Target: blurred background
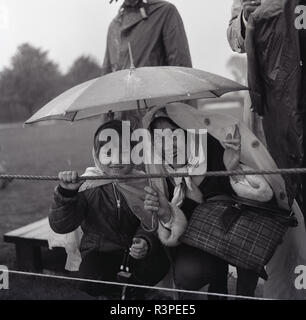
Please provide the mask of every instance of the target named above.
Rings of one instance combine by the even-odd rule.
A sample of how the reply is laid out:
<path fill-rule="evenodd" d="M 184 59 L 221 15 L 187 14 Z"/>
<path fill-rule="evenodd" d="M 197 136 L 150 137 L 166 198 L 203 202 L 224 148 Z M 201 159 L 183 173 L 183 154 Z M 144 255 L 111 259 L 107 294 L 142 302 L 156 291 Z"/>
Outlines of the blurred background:
<path fill-rule="evenodd" d="M 68 0 L 58 1 L 46 0 L 42 1 L 36 0 L 0 0 L 0 123 L 15 122 L 23 121 L 56 95 L 76 84 L 99 76 L 106 46 L 106 40 L 108 25 L 116 14 L 122 1 L 115 2 L 110 5 L 108 0 Z M 183 18 L 190 45 L 194 67 L 228 77 L 232 78 L 240 82 L 244 81 L 244 60 L 243 56 L 233 54 L 227 42 L 226 32 L 231 12 L 232 1 L 189 0 L 173 0 Z"/>

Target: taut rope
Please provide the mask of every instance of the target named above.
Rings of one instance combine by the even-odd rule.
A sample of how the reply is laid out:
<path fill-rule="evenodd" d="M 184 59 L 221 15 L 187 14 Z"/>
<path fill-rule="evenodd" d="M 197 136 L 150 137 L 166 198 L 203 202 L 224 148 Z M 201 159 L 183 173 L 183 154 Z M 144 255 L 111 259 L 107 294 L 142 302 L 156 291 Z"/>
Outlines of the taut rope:
<path fill-rule="evenodd" d="M 169 178 L 173 178 L 195 176 L 218 177 L 225 177 L 245 175 L 295 175 L 306 174 L 306 168 L 296 168 L 294 169 L 286 169 L 264 170 L 249 170 L 241 171 L 243 170 L 223 171 L 211 171 L 204 174 L 198 175 L 192 175 L 188 173 L 160 174 L 147 174 L 127 175 L 105 176 L 85 176 L 79 177 L 79 181 L 92 180 L 117 180 L 148 179 Z M 1 174 L 0 179 L 9 180 L 18 180 L 41 181 L 59 181 L 58 176 L 26 175 L 19 175 Z"/>

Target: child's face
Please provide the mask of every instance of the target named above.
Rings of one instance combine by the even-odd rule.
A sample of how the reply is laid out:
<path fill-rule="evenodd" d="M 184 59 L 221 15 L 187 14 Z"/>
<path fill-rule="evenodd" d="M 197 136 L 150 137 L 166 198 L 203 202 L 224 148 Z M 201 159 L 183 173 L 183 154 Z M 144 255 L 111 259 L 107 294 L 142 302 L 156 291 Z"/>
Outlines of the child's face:
<path fill-rule="evenodd" d="M 131 164 L 110 164 L 108 165 L 101 165 L 103 171 L 106 175 L 111 176 L 121 176 L 127 175 L 132 171 L 133 167 L 133 165 Z"/>
<path fill-rule="evenodd" d="M 120 147 L 116 142 L 107 143 L 110 148 L 100 148 L 99 155 L 99 159 L 103 172 L 108 175 L 116 175 L 114 176 L 122 175 L 126 175 L 130 173 L 133 169 L 133 165 L 130 159 L 130 150 L 124 146 Z M 125 164 L 127 159 L 129 160 L 130 164 Z M 105 164 L 105 159 L 107 159 L 107 164 Z"/>

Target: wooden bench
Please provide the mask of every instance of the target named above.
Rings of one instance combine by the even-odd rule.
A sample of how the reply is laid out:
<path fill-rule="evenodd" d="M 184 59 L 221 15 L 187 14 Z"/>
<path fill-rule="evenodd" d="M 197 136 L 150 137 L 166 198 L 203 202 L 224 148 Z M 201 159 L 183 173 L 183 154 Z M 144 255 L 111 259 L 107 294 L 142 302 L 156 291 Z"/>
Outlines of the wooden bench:
<path fill-rule="evenodd" d="M 41 272 L 43 269 L 42 257 L 41 248 L 43 247 L 48 248 L 48 237 L 50 229 L 48 218 L 46 218 L 17 229 L 5 234 L 3 238 L 5 242 L 14 243 L 16 247 L 16 255 L 17 265 L 18 269 L 24 271 L 37 272 Z M 166 278 L 159 286 L 172 288 L 172 278 L 168 275 Z M 236 270 L 234 267 L 230 266 L 230 272 L 232 279 L 237 277 Z M 262 286 L 262 281 L 260 281 L 260 285 Z M 233 286 L 233 283 L 230 285 Z"/>
<path fill-rule="evenodd" d="M 19 270 L 26 271 L 41 271 L 43 268 L 42 260 L 41 247 L 48 247 L 48 236 L 50 229 L 49 223 L 47 218 L 46 218 L 17 229 L 5 234 L 3 238 L 5 242 L 14 243 L 16 248 L 16 254 L 17 266 Z"/>

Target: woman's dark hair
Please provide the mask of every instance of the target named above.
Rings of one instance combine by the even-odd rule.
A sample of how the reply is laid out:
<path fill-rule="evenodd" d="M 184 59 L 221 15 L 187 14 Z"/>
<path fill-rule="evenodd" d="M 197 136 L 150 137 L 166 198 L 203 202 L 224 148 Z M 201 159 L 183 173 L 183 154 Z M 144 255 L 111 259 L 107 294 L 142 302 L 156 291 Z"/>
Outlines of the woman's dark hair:
<path fill-rule="evenodd" d="M 170 123 L 172 125 L 175 127 L 179 128 L 179 126 L 173 121 L 169 118 L 165 116 L 166 117 L 159 117 L 154 119 L 151 123 L 149 127 L 150 132 L 153 133 L 155 129 L 157 129 L 158 122 L 159 124 L 161 121 Z"/>
<path fill-rule="evenodd" d="M 123 122 L 120 120 L 112 120 L 100 126 L 97 130 L 94 136 L 94 149 L 97 155 L 98 155 L 99 152 L 101 147 L 107 143 L 109 141 L 99 141 L 99 137 L 100 133 L 104 130 L 111 129 L 116 131 L 120 138 L 121 141 L 122 139 L 122 126 Z M 131 147 L 132 149 L 135 144 L 134 142 L 129 142 L 131 143 Z M 131 127 L 130 130 L 130 137 L 132 133 Z"/>

